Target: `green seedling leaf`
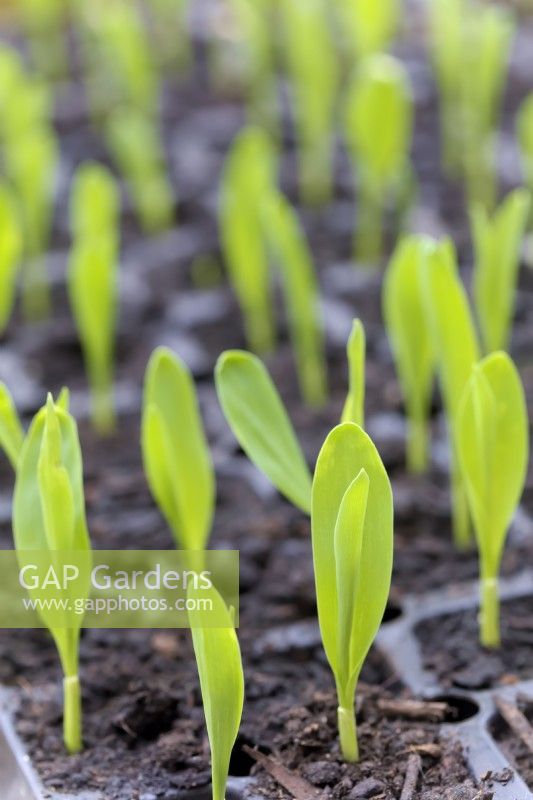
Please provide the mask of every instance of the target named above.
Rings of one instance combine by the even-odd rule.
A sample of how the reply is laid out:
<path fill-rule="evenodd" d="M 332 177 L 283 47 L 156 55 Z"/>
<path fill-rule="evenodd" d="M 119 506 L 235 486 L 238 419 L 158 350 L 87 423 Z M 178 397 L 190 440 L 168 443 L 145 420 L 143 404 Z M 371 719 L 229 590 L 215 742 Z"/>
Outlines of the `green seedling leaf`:
<path fill-rule="evenodd" d="M 112 173 L 104 166 L 95 162 L 86 162 L 77 169 L 74 177 L 70 201 L 71 230 L 74 240 L 87 239 L 95 239 L 102 236 L 118 238 L 117 234 L 120 220 L 120 202 L 118 189 Z"/>
<path fill-rule="evenodd" d="M 7 172 L 11 183 L 16 193 L 26 259 L 23 275 L 23 307 L 26 317 L 32 321 L 42 318 L 48 314 L 50 305 L 50 293 L 44 264 L 40 258 L 47 249 L 51 226 L 53 206 L 53 196 L 58 158 L 58 149 L 55 135 L 49 126 L 39 126 L 32 129 L 21 137 L 15 137 L 6 142 L 5 156 Z"/>
<path fill-rule="evenodd" d="M 310 513 L 311 499 L 311 476 L 293 428 L 280 397 L 265 367 L 257 357 L 243 351 L 227 351 L 219 357 L 215 372 L 215 379 L 218 398 L 227 421 L 239 443 L 249 458 L 287 499 L 306 513 Z"/>
<path fill-rule="evenodd" d="M 263 232 L 260 201 L 275 180 L 276 160 L 272 144 L 262 130 L 250 127 L 245 129 L 236 137 L 224 166 L 221 188 L 219 225 L 224 255 L 229 277 L 244 317 L 247 339 L 251 348 L 259 354 L 273 350 L 275 335 L 268 258 Z"/>
<path fill-rule="evenodd" d="M 16 472 L 22 446 L 24 439 L 24 431 L 10 393 L 4 383 L 0 382 L 0 446 L 6 454 L 14 471 Z"/>
<path fill-rule="evenodd" d="M 186 365 L 169 349 L 160 347 L 152 354 L 146 371 L 143 402 L 142 435 L 142 448 L 145 472 L 153 497 L 168 522 L 178 548 L 190 550 L 204 550 L 210 533 L 215 503 L 215 479 L 192 378 Z"/>
<path fill-rule="evenodd" d="M 527 185 L 532 192 L 533 190 L 533 92 L 526 97 L 520 108 L 517 117 L 517 135 L 522 163 L 523 172 L 524 172 Z"/>
<path fill-rule="evenodd" d="M 411 143 L 413 123 L 413 105 L 409 81 L 403 65 L 389 55 L 373 55 L 364 60 L 357 69 L 348 89 L 345 107 L 345 137 L 359 188 L 358 205 L 359 230 L 356 241 L 356 257 L 364 261 L 371 262 L 379 259 L 382 251 L 383 225 L 383 215 L 386 202 L 391 198 L 398 204 L 400 192 L 410 180 L 409 152 Z"/>
<path fill-rule="evenodd" d="M 423 284 L 426 270 L 432 266 L 428 257 L 432 247 L 431 240 L 421 236 L 411 236 L 402 240 L 397 247 L 388 267 L 383 286 L 383 315 L 407 411 L 408 420 L 407 463 L 412 472 L 422 472 L 427 468 L 428 452 L 428 420 L 434 374 L 436 369 L 434 348 L 431 337 L 427 335 L 426 311 Z"/>
<path fill-rule="evenodd" d="M 19 559 L 23 564 L 28 551 L 49 551 L 52 565 L 60 562 L 71 553 L 84 553 L 90 566 L 91 549 L 86 525 L 81 454 L 76 424 L 73 418 L 61 408 L 55 405 L 49 395 L 47 405 L 36 414 L 22 446 L 17 466 L 13 508 L 13 528 L 16 548 Z M 67 750 L 72 753 L 81 750 L 81 705 L 78 666 L 79 635 L 83 617 L 72 610 L 70 589 L 57 586 L 57 598 L 68 602 L 63 612 L 65 623 L 62 627 L 57 625 L 57 609 L 52 613 L 42 607 L 39 613 L 50 631 L 57 646 L 64 673 L 64 739 Z M 86 593 L 88 597 L 90 569 L 87 569 Z M 79 582 L 75 591 L 78 598 L 80 589 Z"/>
<path fill-rule="evenodd" d="M 22 250 L 22 234 L 17 214 L 15 201 L 9 189 L 5 185 L 0 185 L 0 335 L 5 330 L 10 318 L 14 302 L 18 272 Z"/>
<path fill-rule="evenodd" d="M 167 229 L 172 225 L 174 216 L 174 194 L 166 173 L 165 159 L 159 132 L 155 123 L 151 118 L 133 109 L 122 108 L 114 112 L 109 119 L 107 126 L 107 141 L 112 154 L 126 181 L 142 226 L 147 233 L 154 233 Z"/>
<path fill-rule="evenodd" d="M 63 0 L 19 0 L 18 6 L 22 22 L 29 41 L 32 60 L 36 69 L 50 78 L 54 79 L 66 75 L 68 68 L 68 61 L 65 43 L 66 39 L 67 5 Z"/>
<path fill-rule="evenodd" d="M 324 648 L 336 682 L 339 704 L 339 726 L 342 752 L 347 761 L 356 761 L 358 757 L 354 710 L 354 695 L 361 668 L 380 625 L 389 595 L 392 567 L 393 541 L 393 503 L 390 482 L 375 446 L 364 431 L 353 423 L 342 423 L 330 432 L 318 456 L 312 487 L 312 541 L 319 622 Z"/>
<path fill-rule="evenodd" d="M 323 334 L 320 307 L 320 293 L 312 256 L 296 213 L 283 195 L 273 191 L 263 204 L 262 209 L 266 237 L 280 271 L 288 313 L 291 338 L 295 352 L 300 388 L 305 401 L 312 406 L 320 406 L 325 402 L 327 393 Z"/>
<path fill-rule="evenodd" d="M 340 79 L 338 58 L 333 38 L 328 26 L 328 5 L 322 0 L 295 0 L 281 4 L 285 57 L 295 103 L 295 121 L 298 139 L 298 153 L 300 176 L 300 189 L 303 200 L 311 204 L 327 203 L 331 194 L 331 155 L 334 115 L 338 88 Z"/>
<path fill-rule="evenodd" d="M 372 54 L 386 51 L 394 38 L 398 27 L 401 6 L 398 0 L 381 0 L 377 2 L 373 0 L 337 0 L 339 8 L 341 25 L 342 23 L 352 57 L 361 58 Z"/>
<path fill-rule="evenodd" d="M 457 446 L 462 473 L 465 483 L 479 551 L 481 583 L 481 643 L 488 647 L 498 647 L 500 642 L 498 578 L 503 550 L 509 525 L 516 510 L 525 483 L 529 453 L 529 425 L 524 391 L 517 369 L 508 355 L 502 352 L 495 352 L 474 366 L 464 394 L 457 420 Z"/>
<path fill-rule="evenodd" d="M 462 396 L 472 368 L 479 358 L 479 347 L 466 293 L 458 274 L 455 251 L 452 242 L 447 239 L 435 247 L 428 257 L 428 264 L 424 272 L 424 300 L 429 328 L 437 361 L 437 367 L 451 441 L 452 475 L 452 504 L 454 536 L 457 546 L 463 550 L 470 544 L 469 518 L 466 498 L 457 460 L 457 429 L 456 418 Z"/>
<path fill-rule="evenodd" d="M 240 724 L 244 700 L 244 678 L 239 645 L 233 622 L 232 615 L 215 589 L 198 591 L 189 584 L 188 598 L 193 600 L 200 597 L 210 599 L 218 620 L 227 622 L 225 627 L 202 627 L 202 612 L 193 610 L 189 614 L 194 650 L 197 664 L 206 722 L 211 752 L 212 772 L 212 800 L 224 800 L 231 752 L 236 740 Z"/>
<path fill-rule="evenodd" d="M 474 282 L 474 299 L 485 351 L 489 353 L 499 349 L 506 349 L 509 341 L 514 309 L 522 240 L 525 232 L 530 206 L 530 193 L 523 189 L 518 189 L 508 195 L 491 217 L 482 205 L 476 204 L 471 210 L 471 223 L 475 257 Z"/>
<path fill-rule="evenodd" d="M 349 389 L 341 417 L 341 422 L 353 422 L 364 428 L 365 378 L 366 338 L 363 323 L 358 319 L 354 319 L 347 346 L 347 355 L 349 371 Z"/>

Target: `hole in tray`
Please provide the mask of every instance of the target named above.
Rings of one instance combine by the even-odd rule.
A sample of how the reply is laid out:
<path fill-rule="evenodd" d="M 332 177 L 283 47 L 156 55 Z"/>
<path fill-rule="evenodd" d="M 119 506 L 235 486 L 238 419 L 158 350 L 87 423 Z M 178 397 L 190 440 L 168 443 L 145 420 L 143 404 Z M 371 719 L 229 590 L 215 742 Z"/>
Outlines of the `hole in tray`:
<path fill-rule="evenodd" d="M 255 763 L 254 759 L 247 754 L 243 749 L 243 744 L 254 748 L 254 744 L 245 737 L 240 734 L 237 738 L 231 755 L 229 769 L 229 775 L 233 777 L 238 777 L 249 776 L 252 768 Z"/>
<path fill-rule="evenodd" d="M 430 698 L 435 701 L 445 703 L 449 706 L 449 710 L 446 715 L 443 721 L 447 723 L 459 723 L 474 717 L 479 711 L 479 707 L 477 703 L 469 698 L 458 695 L 453 695 L 440 695 Z"/>
<path fill-rule="evenodd" d="M 402 607 L 397 603 L 391 600 L 387 605 L 384 614 L 382 622 L 386 623 L 394 621 L 401 617 L 403 613 Z"/>

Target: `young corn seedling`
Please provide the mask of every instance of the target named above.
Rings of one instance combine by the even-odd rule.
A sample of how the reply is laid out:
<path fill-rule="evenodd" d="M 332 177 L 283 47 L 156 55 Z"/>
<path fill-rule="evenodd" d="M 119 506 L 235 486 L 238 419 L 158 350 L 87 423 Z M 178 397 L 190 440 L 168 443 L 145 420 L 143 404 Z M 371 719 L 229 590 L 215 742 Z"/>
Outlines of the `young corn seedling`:
<path fill-rule="evenodd" d="M 11 395 L 4 383 L 0 382 L 0 447 L 5 453 L 14 471 L 16 471 L 24 439 L 24 431 L 18 415 Z"/>
<path fill-rule="evenodd" d="M 502 555 L 508 528 L 517 507 L 525 483 L 528 460 L 529 440 L 529 426 L 524 391 L 519 375 L 510 357 L 501 351 L 488 356 L 474 367 L 464 393 L 457 420 L 457 444 L 461 469 L 466 488 L 479 551 L 481 591 L 480 638 L 483 646 L 493 648 L 500 646 L 500 622 L 498 580 Z"/>
<path fill-rule="evenodd" d="M 201 611 L 195 610 L 189 611 L 189 619 L 198 671 L 207 729 L 211 752 L 212 790 L 212 800 L 224 800 L 232 749 L 235 743 L 240 725 L 244 701 L 244 678 L 239 645 L 234 626 L 233 615 L 215 589 L 196 591 L 189 583 L 188 598 L 193 600 L 200 597 L 211 601 L 218 627 L 204 627 Z"/>
<path fill-rule="evenodd" d="M 349 371 L 349 389 L 341 417 L 341 422 L 354 422 L 364 429 L 365 415 L 364 405 L 365 401 L 365 374 L 366 352 L 366 337 L 363 323 L 358 319 L 354 319 L 347 346 L 347 356 Z"/>
<path fill-rule="evenodd" d="M 55 404 L 49 395 L 47 404 L 36 415 L 22 446 L 17 466 L 13 508 L 13 526 L 15 545 L 20 562 L 24 563 L 29 551 L 49 552 L 52 564 L 59 562 L 69 563 L 69 556 L 83 554 L 85 564 L 90 565 L 91 549 L 85 517 L 83 486 L 82 461 L 76 423 L 65 408 Z M 83 617 L 69 610 L 64 610 L 60 626 L 57 613 L 43 608 L 39 613 L 49 629 L 58 650 L 64 675 L 64 742 L 69 753 L 76 753 L 82 748 L 80 685 L 78 671 L 80 629 Z M 71 589 L 57 588 L 57 598 L 68 603 L 71 598 Z M 89 591 L 89 568 L 87 570 L 86 597 Z M 78 583 L 76 594 L 81 590 Z"/>
<path fill-rule="evenodd" d="M 351 762 L 359 759 L 354 703 L 356 688 L 362 666 L 382 621 L 390 589 L 393 552 L 393 503 L 390 482 L 375 446 L 366 433 L 355 423 L 342 423 L 328 435 L 318 457 L 312 487 L 312 546 L 319 622 L 324 649 L 335 679 L 338 698 L 338 723 L 341 749 L 344 759 Z"/>
<path fill-rule="evenodd" d="M 14 302 L 18 272 L 22 250 L 22 235 L 14 197 L 6 185 L 0 184 L 0 316 L 0 335 L 4 332 L 10 318 Z"/>
<path fill-rule="evenodd" d="M 502 93 L 505 82 L 507 60 L 514 29 L 513 17 L 507 10 L 495 5 L 485 5 L 467 0 L 434 0 L 431 4 L 432 57 L 441 97 L 443 156 L 445 165 L 452 174 L 465 178 L 470 203 L 479 202 L 490 208 L 494 204 L 496 192 L 494 169 L 494 147 Z"/>
<path fill-rule="evenodd" d="M 229 278 L 243 313 L 246 337 L 250 347 L 256 352 L 263 353 L 273 350 L 275 334 L 268 255 L 264 240 L 260 200 L 270 189 L 276 175 L 276 161 L 273 148 L 266 134 L 260 128 L 248 127 L 238 134 L 225 163 L 221 183 L 219 222 L 222 247 Z"/>
<path fill-rule="evenodd" d="M 323 332 L 320 308 L 320 293 L 311 252 L 295 211 L 283 195 L 273 190 L 263 204 L 262 213 L 266 239 L 280 272 L 288 315 L 290 334 L 294 350 L 300 387 L 303 398 L 311 406 L 322 406 L 326 399 L 327 393 Z"/>
<path fill-rule="evenodd" d="M 473 283 L 475 306 L 485 352 L 489 353 L 499 349 L 507 349 L 510 336 L 514 309 L 521 250 L 530 208 L 530 195 L 527 190 L 517 189 L 508 195 L 491 217 L 482 205 L 476 204 L 471 210 L 471 226 L 475 257 Z"/>
<path fill-rule="evenodd" d="M 101 434 L 109 434 L 115 426 L 115 416 L 113 396 L 113 377 L 114 347 L 117 315 L 118 253 L 118 229 L 119 199 L 114 179 L 106 169 L 96 164 L 88 164 L 79 168 L 74 181 L 71 199 L 71 219 L 73 243 L 69 261 L 68 284 L 70 303 L 79 334 L 91 391 L 91 413 L 94 426 Z M 96 296 L 99 303 L 93 302 Z"/>
<path fill-rule="evenodd" d="M 397 32 L 401 6 L 398 0 L 381 0 L 377 2 L 373 0 L 337 0 L 339 16 L 339 22 L 342 27 L 352 62 L 372 54 L 387 51 Z"/>
<path fill-rule="evenodd" d="M 24 266 L 22 274 L 22 296 L 23 310 L 27 319 L 34 321 L 46 317 L 50 309 L 50 291 L 43 256 L 47 249 L 50 234 L 53 210 L 53 200 L 58 159 L 58 147 L 55 134 L 49 125 L 39 125 L 21 137 L 12 136 L 5 144 L 6 170 L 18 201 L 18 209 L 23 233 L 24 251 Z"/>
<path fill-rule="evenodd" d="M 192 59 L 192 50 L 189 35 L 189 13 L 192 3 L 188 0 L 150 0 L 149 9 L 154 31 L 153 55 L 163 67 L 173 70 L 183 71 L 188 68 Z"/>
<path fill-rule="evenodd" d="M 302 449 L 281 398 L 266 368 L 260 359 L 245 351 L 225 351 L 218 359 L 215 371 L 215 381 L 218 398 L 226 419 L 237 440 L 248 457 L 267 477 L 280 493 L 299 509 L 309 514 L 311 509 L 311 490 L 312 478 Z M 343 421 L 350 421 L 363 414 L 364 382 L 364 334 L 361 323 L 355 321 L 348 345 L 348 354 L 351 374 L 349 391 L 343 414 Z"/>
<path fill-rule="evenodd" d="M 471 542 L 470 519 L 466 491 L 458 460 L 458 437 L 457 416 L 462 396 L 472 368 L 479 359 L 479 347 L 467 296 L 458 273 L 455 252 L 452 241 L 446 240 L 435 246 L 428 256 L 428 263 L 424 273 L 424 301 L 437 364 L 437 368 L 449 433 L 450 443 L 453 536 L 457 547 L 462 550 L 467 549 Z M 425 336 L 422 328 L 420 335 Z"/>
<path fill-rule="evenodd" d="M 400 62 L 387 55 L 373 55 L 364 60 L 357 69 L 348 90 L 345 107 L 345 135 L 357 185 L 357 221 L 355 239 L 355 256 L 358 261 L 372 264 L 380 260 L 383 250 L 384 216 L 387 205 L 392 203 L 397 213 L 406 204 L 413 180 L 410 165 L 409 152 L 411 143 L 413 122 L 413 108 L 410 85 L 404 69 Z"/>
<path fill-rule="evenodd" d="M 326 203 L 330 198 L 332 189 L 332 151 L 333 121 L 340 79 L 338 58 L 331 33 L 328 27 L 327 4 L 322 0 L 288 0 L 281 5 L 284 33 L 284 48 L 287 67 L 294 100 L 297 137 L 301 197 L 308 204 Z"/>
<path fill-rule="evenodd" d="M 107 140 L 112 154 L 125 178 L 142 227 L 148 233 L 156 233 L 171 227 L 174 220 L 174 198 L 173 191 L 166 174 L 165 159 L 159 134 L 154 121 L 133 109 L 122 109 L 113 113 L 109 119 L 107 127 Z"/>
<path fill-rule="evenodd" d="M 215 479 L 192 378 L 186 365 L 169 349 L 161 347 L 154 351 L 147 366 L 144 388 L 141 439 L 144 467 L 150 490 L 173 534 L 177 548 L 204 551 L 210 534 L 215 504 Z"/>
<path fill-rule="evenodd" d="M 423 286 L 424 272 L 432 266 L 428 257 L 432 247 L 431 241 L 424 236 L 411 236 L 403 239 L 398 245 L 387 269 L 383 286 L 383 315 L 394 358 L 407 412 L 408 425 L 407 440 L 407 464 L 410 472 L 421 473 L 427 469 L 429 443 L 428 422 L 433 382 L 436 368 L 434 348 L 430 336 L 426 335 L 426 310 Z"/>

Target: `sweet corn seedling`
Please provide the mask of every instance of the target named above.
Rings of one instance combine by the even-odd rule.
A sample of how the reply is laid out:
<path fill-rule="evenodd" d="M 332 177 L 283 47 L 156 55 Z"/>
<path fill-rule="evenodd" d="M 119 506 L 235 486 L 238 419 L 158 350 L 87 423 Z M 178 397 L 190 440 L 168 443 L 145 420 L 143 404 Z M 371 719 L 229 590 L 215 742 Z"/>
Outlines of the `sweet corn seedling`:
<path fill-rule="evenodd" d="M 339 20 L 352 61 L 372 54 L 387 51 L 397 32 L 401 7 L 399 0 L 355 0 L 336 0 L 339 14 Z"/>
<path fill-rule="evenodd" d="M 464 483 L 458 461 L 458 439 L 457 416 L 462 396 L 472 368 L 479 358 L 479 347 L 466 293 L 458 274 L 455 251 L 451 241 L 445 240 L 436 246 L 428 257 L 428 264 L 424 272 L 424 301 L 437 364 L 437 368 L 449 433 L 450 442 L 452 505 L 452 520 L 454 539 L 458 549 L 466 549 L 471 541 L 469 512 Z"/>
<path fill-rule="evenodd" d="M 0 447 L 5 453 L 14 471 L 16 471 L 24 439 L 24 431 L 11 395 L 4 383 L 0 382 Z"/>
<path fill-rule="evenodd" d="M 302 396 L 310 406 L 321 406 L 325 401 L 327 394 L 323 331 L 320 307 L 320 292 L 311 252 L 295 211 L 283 195 L 273 190 L 262 205 L 262 214 L 266 239 L 280 272 L 288 315 L 290 335 L 295 355 L 299 382 Z"/>
<path fill-rule="evenodd" d="M 333 123 L 340 78 L 338 58 L 331 33 L 328 27 L 327 4 L 322 0 L 287 0 L 281 4 L 284 39 L 284 53 L 294 100 L 296 126 L 298 142 L 298 154 L 301 197 L 308 204 L 319 204 L 330 200 L 332 185 L 332 147 Z"/>
<path fill-rule="evenodd" d="M 366 338 L 363 323 L 358 319 L 354 319 L 347 346 L 347 356 L 349 371 L 349 387 L 340 422 L 354 422 L 364 429 L 365 412 L 364 408 L 365 402 L 365 373 L 366 351 Z"/>
<path fill-rule="evenodd" d="M 357 219 L 355 239 L 355 258 L 365 263 L 374 263 L 382 257 L 384 216 L 387 205 L 391 202 L 397 213 L 405 203 L 412 186 L 412 176 L 409 156 L 413 123 L 413 106 L 409 82 L 405 71 L 400 62 L 387 55 L 373 55 L 364 60 L 357 69 L 348 89 L 345 105 L 345 136 L 358 190 L 357 201 Z"/>
<path fill-rule="evenodd" d="M 339 704 L 338 719 L 341 751 L 346 761 L 357 761 L 359 756 L 354 705 L 355 693 L 361 669 L 382 620 L 390 589 L 393 552 L 393 504 L 391 487 L 387 474 L 373 442 L 361 428 L 353 423 L 341 423 L 328 435 L 318 457 L 313 481 L 311 514 L 313 555 L 319 623 L 324 649 L 335 679 Z"/>
<path fill-rule="evenodd" d="M 195 610 L 189 611 L 189 618 L 200 683 L 207 729 L 211 752 L 212 790 L 212 800 L 224 800 L 231 753 L 237 737 L 241 719 L 244 701 L 244 678 L 240 650 L 231 610 L 227 609 L 221 597 L 215 589 L 196 591 L 189 583 L 188 600 L 203 599 L 210 600 L 218 622 L 225 622 L 225 627 L 202 627 L 202 612 Z"/>
<path fill-rule="evenodd" d="M 10 138 L 5 144 L 6 172 L 16 194 L 23 235 L 24 249 L 24 268 L 22 274 L 22 294 L 23 310 L 27 319 L 32 321 L 40 319 L 48 315 L 50 308 L 50 291 L 43 256 L 47 249 L 51 228 L 56 174 L 58 162 L 58 147 L 55 134 L 49 126 L 42 125 L 27 132 L 21 137 Z"/>
<path fill-rule="evenodd" d="M 147 366 L 144 389 L 141 440 L 145 472 L 152 495 L 172 531 L 177 548 L 204 551 L 210 533 L 215 503 L 215 479 L 192 378 L 186 365 L 169 349 L 161 347 L 154 351 Z"/>
<path fill-rule="evenodd" d="M 457 419 L 457 444 L 461 470 L 466 488 L 479 551 L 481 592 L 480 636 L 482 644 L 487 647 L 499 647 L 500 635 L 498 579 L 502 555 L 508 528 L 517 507 L 525 483 L 529 448 L 529 425 L 524 390 L 517 370 L 509 356 L 502 352 L 495 352 L 476 365 L 467 384 Z"/>
<path fill-rule="evenodd" d="M 47 404 L 35 416 L 21 450 L 17 468 L 13 506 L 13 527 L 16 551 L 23 563 L 29 551 L 49 552 L 52 563 L 73 553 L 82 554 L 90 565 L 91 549 L 85 517 L 82 461 L 76 423 L 64 408 L 54 404 L 50 395 Z M 78 670 L 80 628 L 84 617 L 70 610 L 64 610 L 64 626 L 57 625 L 57 610 L 50 618 L 50 612 L 43 608 L 39 613 L 49 629 L 58 650 L 64 674 L 64 742 L 69 753 L 76 753 L 82 748 L 81 719 L 81 700 Z M 57 597 L 63 601 L 71 601 L 70 590 L 57 587 Z M 90 568 L 88 569 L 86 591 L 88 597 Z"/>
<path fill-rule="evenodd" d="M 0 184 L 0 335 L 3 333 L 9 321 L 13 307 L 16 289 L 16 285 L 22 250 L 22 234 L 14 197 L 7 186 Z"/>
<path fill-rule="evenodd" d="M 215 381 L 218 398 L 227 421 L 237 440 L 248 457 L 289 501 L 306 513 L 311 513 L 311 475 L 304 455 L 282 401 L 271 378 L 262 362 L 256 357 L 244 351 L 226 351 L 218 359 L 215 371 Z"/>
<path fill-rule="evenodd" d="M 475 306 L 485 352 L 489 353 L 499 349 L 505 350 L 508 346 L 513 318 L 521 248 L 530 209 L 530 193 L 523 189 L 518 189 L 508 195 L 491 217 L 482 205 L 476 204 L 471 210 L 471 226 L 475 257 L 473 282 Z"/>
<path fill-rule="evenodd" d="M 383 315 L 406 407 L 408 423 L 407 444 L 407 464 L 410 471 L 417 473 L 426 471 L 428 459 L 428 420 L 434 374 L 436 369 L 434 347 L 427 330 L 426 312 L 423 286 L 424 272 L 432 266 L 428 256 L 432 248 L 432 241 L 422 236 L 411 236 L 403 239 L 398 245 L 387 269 L 383 286 Z"/>
<path fill-rule="evenodd" d="M 276 158 L 271 142 L 265 133 L 259 128 L 249 127 L 239 133 L 234 142 L 225 163 L 221 183 L 219 222 L 222 247 L 230 281 L 243 313 L 246 337 L 250 347 L 256 352 L 263 353 L 273 350 L 275 335 L 268 255 L 264 241 L 260 199 L 268 192 L 275 179 L 276 169 Z"/>
<path fill-rule="evenodd" d="M 79 168 L 74 180 L 71 199 L 71 221 L 73 244 L 70 256 L 68 276 L 68 287 L 71 307 L 79 334 L 91 391 L 91 404 L 93 424 L 100 433 L 105 434 L 113 430 L 115 423 L 113 395 L 113 375 L 114 347 L 117 313 L 119 202 L 117 189 L 113 177 L 105 168 L 95 164 L 85 164 Z M 93 302 L 96 296 L 99 303 Z"/>
<path fill-rule="evenodd" d="M 112 154 L 127 183 L 139 219 L 144 230 L 148 233 L 156 233 L 171 227 L 174 220 L 174 197 L 172 188 L 166 174 L 165 159 L 159 133 L 154 121 L 133 109 L 119 109 L 110 116 L 107 126 L 107 141 Z"/>

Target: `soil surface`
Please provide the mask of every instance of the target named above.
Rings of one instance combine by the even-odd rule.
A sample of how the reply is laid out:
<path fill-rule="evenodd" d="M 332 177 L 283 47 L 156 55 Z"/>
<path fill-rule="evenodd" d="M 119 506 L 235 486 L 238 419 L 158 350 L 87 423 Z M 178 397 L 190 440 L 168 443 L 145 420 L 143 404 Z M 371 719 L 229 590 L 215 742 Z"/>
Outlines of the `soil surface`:
<path fill-rule="evenodd" d="M 242 94 L 234 89 L 216 92 L 206 73 L 204 43 L 197 40 L 195 65 L 182 81 L 165 80 L 161 101 L 162 129 L 171 180 L 177 191 L 176 228 L 149 240 L 142 233 L 123 185 L 121 307 L 116 358 L 117 433 L 106 442 L 96 437 L 87 421 L 88 399 L 81 352 L 66 298 L 65 267 L 68 255 L 68 193 L 71 174 L 82 160 L 98 158 L 114 168 L 101 136 L 90 124 L 76 73 L 59 92 L 55 123 L 61 139 L 61 170 L 48 266 L 53 288 L 54 317 L 38 327 L 26 326 L 17 311 L 0 345 L 0 378 L 6 381 L 27 422 L 48 392 L 69 385 L 83 449 L 88 524 L 94 548 L 170 548 L 175 545 L 147 490 L 139 446 L 139 412 L 144 368 L 154 346 L 171 346 L 189 365 L 195 377 L 217 477 L 217 505 L 211 545 L 241 550 L 241 638 L 247 690 L 243 723 L 230 771 L 235 776 L 255 775 L 260 783 L 247 791 L 273 799 L 287 795 L 242 749 L 243 744 L 261 749 L 331 798 L 399 798 L 411 753 L 421 755 L 421 771 L 411 800 L 489 800 L 491 787 L 474 787 L 458 745 L 440 737 L 438 724 L 386 717 L 379 709 L 378 698 L 405 696 L 400 682 L 374 650 L 365 666 L 357 704 L 362 761 L 353 767 L 339 761 L 332 678 L 323 657 L 317 626 L 308 518 L 285 503 L 241 453 L 224 421 L 213 389 L 212 370 L 222 349 L 246 346 L 239 309 L 225 282 L 217 230 L 217 185 L 226 151 L 245 120 Z M 209 787 L 209 758 L 195 666 L 188 632 L 85 631 L 80 645 L 85 751 L 67 759 L 61 742 L 61 673 L 55 648 L 45 632 L 0 631 L 0 680 L 18 691 L 17 726 L 47 788 L 60 791 L 100 790 L 106 800 L 174 800 L 190 790 Z M 323 210 L 300 209 L 316 264 L 323 297 L 330 397 L 324 409 L 310 410 L 301 403 L 282 303 L 278 302 L 279 343 L 275 354 L 265 357 L 312 466 L 327 432 L 338 421 L 347 389 L 346 342 L 353 316 L 360 316 L 368 333 L 366 423 L 392 479 L 395 498 L 395 563 L 389 619 L 401 608 L 402 597 L 477 577 L 476 553 L 457 554 L 451 541 L 446 436 L 438 396 L 433 404 L 431 469 L 419 479 L 405 473 L 405 427 L 402 400 L 381 318 L 381 274 L 352 263 L 351 242 L 355 215 L 351 169 L 340 145 L 336 153 L 334 203 Z M 410 219 L 413 229 L 454 236 L 467 284 L 470 280 L 470 243 L 462 191 L 443 177 L 439 165 L 438 101 L 420 31 L 424 20 L 417 9 L 396 49 L 413 81 L 417 123 L 413 151 L 420 192 Z M 503 605 L 503 652 L 487 654 L 478 647 L 475 614 L 460 614 L 419 628 L 426 664 L 436 670 L 443 685 L 481 688 L 532 675 L 533 630 L 512 627 L 512 620 L 532 618 L 533 600 Z M 533 42 L 533 23 L 524 19 L 513 56 L 504 112 L 500 181 L 505 192 L 520 182 L 517 153 L 510 145 L 514 112 L 531 87 L 528 57 Z M 533 412 L 533 272 L 522 265 L 512 346 Z M 533 475 L 531 471 L 522 506 L 509 537 L 502 570 L 510 575 L 533 563 Z M 11 548 L 10 504 L 14 475 L 0 454 L 0 547 Z M 297 203 L 294 139 L 290 122 L 284 121 L 281 182 L 292 202 Z"/>
<path fill-rule="evenodd" d="M 520 773 L 524 780 L 533 792 L 533 770 L 531 750 L 527 748 L 523 741 L 514 733 L 499 714 L 493 720 L 491 724 L 491 730 L 496 740 L 505 754 Z M 533 698 L 519 693 L 517 697 L 517 706 L 527 719 L 529 723 L 533 723 Z"/>

